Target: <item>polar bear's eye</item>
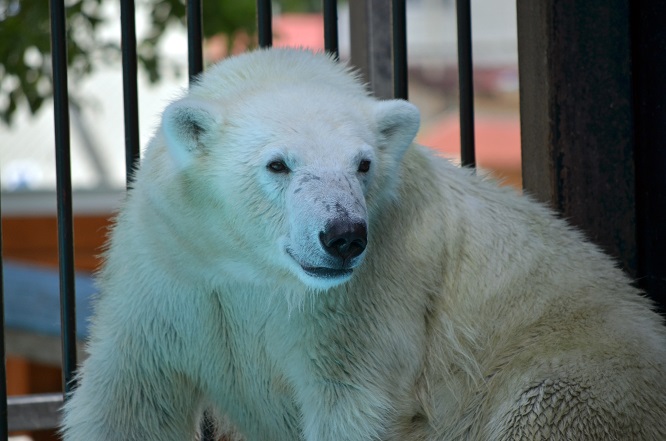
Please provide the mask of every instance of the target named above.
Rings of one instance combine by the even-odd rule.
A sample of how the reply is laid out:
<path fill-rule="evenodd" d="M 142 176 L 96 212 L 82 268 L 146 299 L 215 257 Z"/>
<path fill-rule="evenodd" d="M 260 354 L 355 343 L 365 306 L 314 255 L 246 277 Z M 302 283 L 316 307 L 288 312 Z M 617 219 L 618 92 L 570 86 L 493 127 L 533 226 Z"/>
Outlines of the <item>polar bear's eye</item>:
<path fill-rule="evenodd" d="M 278 173 L 287 173 L 290 171 L 286 164 L 281 160 L 274 160 L 276 161 L 271 161 L 267 166 L 267 167 L 271 172 Z"/>
<path fill-rule="evenodd" d="M 371 161 L 369 160 L 361 160 L 358 167 L 358 172 L 365 173 L 369 171 L 370 169 Z"/>

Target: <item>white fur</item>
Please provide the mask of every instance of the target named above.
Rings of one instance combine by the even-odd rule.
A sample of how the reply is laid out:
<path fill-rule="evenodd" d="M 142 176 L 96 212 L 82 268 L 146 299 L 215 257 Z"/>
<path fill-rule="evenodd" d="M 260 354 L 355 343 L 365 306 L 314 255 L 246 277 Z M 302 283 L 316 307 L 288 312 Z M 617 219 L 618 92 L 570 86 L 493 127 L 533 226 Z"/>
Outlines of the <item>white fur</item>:
<path fill-rule="evenodd" d="M 411 144 L 418 127 L 418 113 L 412 105 L 399 101 L 379 102 L 369 96 L 353 74 L 326 56 L 285 49 L 259 51 L 233 58 L 207 70 L 186 96 L 165 110 L 162 127 L 150 144 L 135 183 L 111 236 L 89 348 L 90 356 L 80 369 L 80 384 L 66 406 L 63 432 L 66 441 L 181 441 L 193 438 L 203 407 L 216 408 L 248 440 L 419 440 L 510 440 L 514 439 L 595 440 L 666 439 L 666 334 L 660 320 L 612 261 L 543 206 L 479 178 Z M 323 278 L 305 273 L 303 267 L 336 265 L 318 240 L 322 229 L 339 219 L 367 222 L 367 249 L 344 263 L 352 274 Z M 278 174 L 266 166 L 279 159 L 290 171 Z M 362 160 L 371 161 L 370 171 L 358 171 Z"/>

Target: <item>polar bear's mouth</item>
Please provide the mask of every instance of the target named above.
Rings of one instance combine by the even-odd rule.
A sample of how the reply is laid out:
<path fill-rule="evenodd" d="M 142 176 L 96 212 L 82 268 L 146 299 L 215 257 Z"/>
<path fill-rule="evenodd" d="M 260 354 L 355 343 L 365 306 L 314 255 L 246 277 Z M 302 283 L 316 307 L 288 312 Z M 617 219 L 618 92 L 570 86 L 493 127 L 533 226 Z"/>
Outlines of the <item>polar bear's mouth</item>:
<path fill-rule="evenodd" d="M 336 269 L 324 267 L 308 267 L 301 265 L 302 269 L 309 275 L 313 277 L 324 278 L 331 278 L 329 279 L 338 278 L 349 277 L 353 273 L 353 269 Z"/>
<path fill-rule="evenodd" d="M 319 279 L 330 279 L 328 280 L 349 278 L 353 272 L 353 268 L 337 268 L 314 266 L 310 266 L 303 263 L 296 256 L 291 248 L 287 247 L 286 252 L 291 258 L 303 271 L 308 276 Z"/>

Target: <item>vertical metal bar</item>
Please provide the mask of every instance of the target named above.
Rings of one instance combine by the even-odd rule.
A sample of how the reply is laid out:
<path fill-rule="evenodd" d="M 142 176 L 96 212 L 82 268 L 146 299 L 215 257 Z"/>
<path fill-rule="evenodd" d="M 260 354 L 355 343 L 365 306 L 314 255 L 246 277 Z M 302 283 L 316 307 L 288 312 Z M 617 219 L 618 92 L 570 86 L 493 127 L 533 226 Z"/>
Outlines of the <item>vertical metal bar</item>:
<path fill-rule="evenodd" d="M 5 355 L 5 338 L 4 285 L 2 250 L 2 225 L 0 221 L 0 330 L 2 333 L 0 340 L 0 440 L 8 440 L 8 417 L 7 394 L 6 358 Z"/>
<path fill-rule="evenodd" d="M 201 0 L 187 0 L 187 18 L 188 40 L 188 55 L 189 81 L 191 85 L 197 75 L 203 71 L 203 52 L 202 47 L 203 35 L 202 12 L 202 4 Z"/>
<path fill-rule="evenodd" d="M 457 20 L 458 60 L 459 82 L 460 116 L 461 146 L 461 162 L 463 166 L 475 167 L 474 101 L 473 82 L 472 45 L 471 12 L 470 0 L 456 0 Z"/>
<path fill-rule="evenodd" d="M 271 0 L 257 0 L 257 20 L 258 40 L 259 46 L 263 48 L 272 46 L 272 21 Z"/>
<path fill-rule="evenodd" d="M 186 8 L 188 41 L 188 74 L 190 87 L 195 82 L 197 77 L 203 70 L 203 21 L 202 0 L 187 0 Z M 215 436 L 214 425 L 207 411 L 200 422 L 201 437 L 201 441 L 215 441 Z"/>
<path fill-rule="evenodd" d="M 633 85 L 634 143 L 633 149 L 634 159 L 637 244 L 636 248 L 637 266 L 636 279 L 639 287 L 645 290 L 655 301 L 659 302 L 660 312 L 666 314 L 666 234 L 666 177 L 664 173 L 666 162 L 666 126 L 664 122 L 666 118 L 666 84 L 662 81 L 666 74 L 666 4 L 661 0 L 636 0 L 630 3 L 631 13 L 631 77 Z M 609 192 L 613 192 L 618 185 L 614 184 Z"/>
<path fill-rule="evenodd" d="M 364 79 L 369 85 L 375 97 L 382 99 L 389 99 L 394 97 L 392 61 L 391 10 L 391 3 L 385 0 L 356 0 L 349 2 L 350 18 L 351 62 L 361 73 Z"/>
<path fill-rule="evenodd" d="M 60 293 L 63 370 L 63 387 L 66 397 L 74 386 L 74 374 L 76 367 L 76 354 L 75 287 L 73 251 L 73 228 L 71 174 L 69 116 L 67 73 L 67 62 L 64 0 L 50 0 L 51 38 L 53 75 L 54 111 L 56 162 L 58 236 L 60 279 Z"/>
<path fill-rule="evenodd" d="M 134 0 L 121 0 L 121 28 L 122 50 L 123 82 L 124 112 L 125 145 L 126 157 L 126 177 L 127 187 L 131 185 L 135 169 L 138 163 L 140 154 L 139 137 L 138 108 L 137 73 L 137 60 L 135 22 L 135 9 Z"/>
<path fill-rule="evenodd" d="M 335 59 L 339 59 L 338 32 L 337 0 L 323 0 L 324 35 L 325 50 L 334 55 Z"/>
<path fill-rule="evenodd" d="M 406 22 L 406 0 L 392 0 L 392 38 L 393 60 L 393 71 L 394 97 L 401 99 L 408 99 L 407 45 Z"/>

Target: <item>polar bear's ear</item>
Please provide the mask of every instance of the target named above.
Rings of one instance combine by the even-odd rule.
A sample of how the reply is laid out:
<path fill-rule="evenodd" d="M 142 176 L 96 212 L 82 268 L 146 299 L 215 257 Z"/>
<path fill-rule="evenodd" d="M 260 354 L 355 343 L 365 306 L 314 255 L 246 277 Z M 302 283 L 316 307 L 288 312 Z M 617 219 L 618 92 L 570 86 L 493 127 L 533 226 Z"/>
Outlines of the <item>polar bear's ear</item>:
<path fill-rule="evenodd" d="M 420 114 L 418 109 L 413 105 L 407 101 L 395 99 L 397 100 L 378 101 L 375 108 L 375 116 L 379 132 L 382 138 L 382 144 L 380 148 L 392 150 L 399 154 L 405 151 L 413 141 L 418 131 L 420 124 Z"/>
<path fill-rule="evenodd" d="M 198 156 L 205 152 L 206 147 L 205 140 L 212 133 L 222 124 L 222 117 L 219 111 L 210 104 L 200 100 L 189 98 L 184 98 L 169 105 L 162 114 L 162 128 L 168 150 L 177 164 L 184 169 Z"/>

